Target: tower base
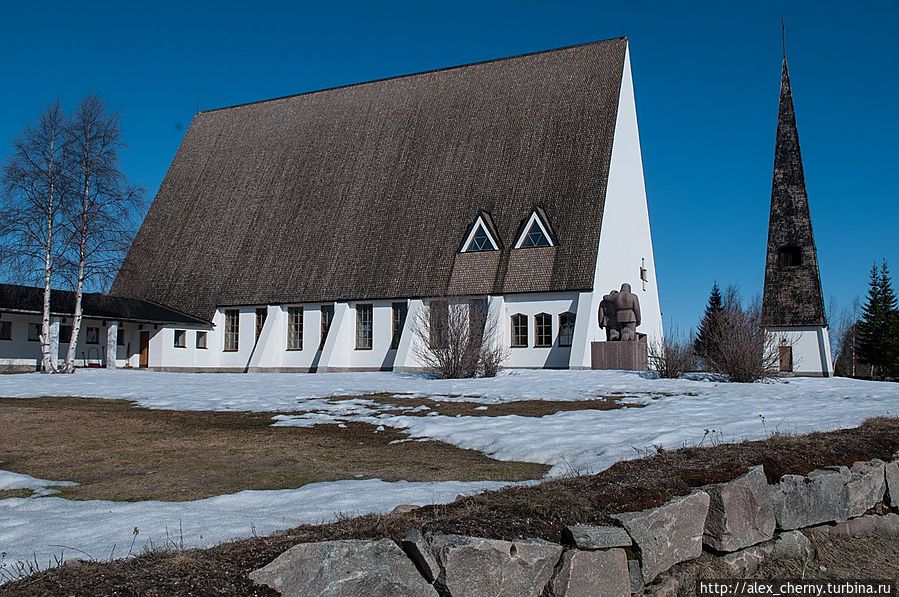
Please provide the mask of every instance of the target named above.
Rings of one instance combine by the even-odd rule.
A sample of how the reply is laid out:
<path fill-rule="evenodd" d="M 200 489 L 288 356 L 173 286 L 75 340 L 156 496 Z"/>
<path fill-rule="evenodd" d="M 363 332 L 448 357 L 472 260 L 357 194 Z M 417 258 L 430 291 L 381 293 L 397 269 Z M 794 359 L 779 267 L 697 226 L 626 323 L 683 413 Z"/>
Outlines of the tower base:
<path fill-rule="evenodd" d="M 807 327 L 786 327 L 766 328 L 767 333 L 776 337 L 778 346 L 775 350 L 779 351 L 780 370 L 781 374 L 812 377 L 829 377 L 833 375 L 833 367 L 828 328 L 821 326 L 811 326 Z"/>

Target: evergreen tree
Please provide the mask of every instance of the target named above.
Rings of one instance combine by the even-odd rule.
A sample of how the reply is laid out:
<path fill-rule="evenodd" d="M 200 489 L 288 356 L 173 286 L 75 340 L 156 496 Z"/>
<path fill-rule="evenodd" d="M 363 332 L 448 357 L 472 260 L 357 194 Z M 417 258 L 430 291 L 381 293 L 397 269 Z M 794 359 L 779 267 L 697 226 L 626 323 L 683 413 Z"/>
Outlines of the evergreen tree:
<path fill-rule="evenodd" d="M 899 367 L 899 318 L 897 310 L 897 298 L 893 290 L 888 265 L 884 260 L 879 271 L 875 264 L 871 268 L 868 294 L 858 332 L 858 356 L 862 362 L 871 365 L 874 376 L 882 378 L 896 371 Z"/>
<path fill-rule="evenodd" d="M 694 352 L 701 357 L 705 357 L 709 355 L 714 348 L 712 338 L 716 336 L 714 333 L 716 326 L 720 325 L 719 316 L 724 310 L 724 306 L 721 293 L 717 282 L 715 282 L 711 291 L 708 301 L 694 344 Z"/>

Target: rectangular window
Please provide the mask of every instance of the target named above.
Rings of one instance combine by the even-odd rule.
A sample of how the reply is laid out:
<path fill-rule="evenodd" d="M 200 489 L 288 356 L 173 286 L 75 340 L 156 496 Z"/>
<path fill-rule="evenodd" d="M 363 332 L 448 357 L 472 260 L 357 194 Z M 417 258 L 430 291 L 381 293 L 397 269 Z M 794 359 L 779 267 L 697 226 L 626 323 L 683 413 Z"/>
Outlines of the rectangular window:
<path fill-rule="evenodd" d="M 258 342 L 260 336 L 264 326 L 266 320 L 267 314 L 267 308 L 257 308 L 255 311 L 255 341 Z"/>
<path fill-rule="evenodd" d="M 207 349 L 207 332 L 203 331 L 196 331 L 196 349 Z"/>
<path fill-rule="evenodd" d="M 528 343 L 528 317 L 522 314 L 514 314 L 511 319 L 511 345 L 513 348 L 518 347 L 527 347 Z"/>
<path fill-rule="evenodd" d="M 230 309 L 225 311 L 224 335 L 224 352 L 234 352 L 238 351 L 239 345 L 239 310 L 235 309 Z"/>
<path fill-rule="evenodd" d="M 38 342 L 40 339 L 41 328 L 41 324 L 35 323 L 29 323 L 28 325 L 27 340 L 30 342 Z"/>
<path fill-rule="evenodd" d="M 552 347 L 552 319 L 550 315 L 545 313 L 542 313 L 535 315 L 535 347 Z"/>
<path fill-rule="evenodd" d="M 186 330 L 174 330 L 174 347 L 179 348 L 186 348 Z"/>
<path fill-rule="evenodd" d="M 482 343 L 488 316 L 488 302 L 486 298 L 469 299 L 469 335 L 472 342 L 479 346 Z"/>
<path fill-rule="evenodd" d="M 117 329 L 117 338 L 116 340 L 117 346 L 125 346 L 125 331 L 124 327 L 121 323 Z"/>
<path fill-rule="evenodd" d="M 429 307 L 429 322 L 430 348 L 446 348 L 448 343 L 447 341 L 449 320 L 449 307 L 447 302 L 443 300 L 431 300 Z"/>
<path fill-rule="evenodd" d="M 372 304 L 361 304 L 356 306 L 356 350 L 365 350 L 372 349 L 372 330 L 373 308 Z"/>
<path fill-rule="evenodd" d="M 407 303 L 403 302 L 394 302 L 392 305 L 392 332 L 391 349 L 397 349 L 399 345 L 402 333 L 405 323 L 407 315 Z"/>
<path fill-rule="evenodd" d="M 323 305 L 320 310 L 321 315 L 320 338 L 319 351 L 324 347 L 334 316 L 334 305 Z"/>
<path fill-rule="evenodd" d="M 570 312 L 559 314 L 559 346 L 564 347 L 568 347 L 572 346 L 575 323 L 575 314 Z"/>
<path fill-rule="evenodd" d="M 12 330 L 11 321 L 0 321 L 0 340 L 11 340 L 12 336 L 11 332 Z"/>
<path fill-rule="evenodd" d="M 98 327 L 86 327 L 86 333 L 85 338 L 86 344 L 90 344 L 94 345 L 99 344 L 99 338 L 100 336 Z"/>
<path fill-rule="evenodd" d="M 71 325 L 61 325 L 59 335 L 59 343 L 70 343 L 72 335 L 73 330 Z"/>
<path fill-rule="evenodd" d="M 303 349 L 303 307 L 288 307 L 288 323 L 287 350 L 294 351 L 299 351 Z"/>

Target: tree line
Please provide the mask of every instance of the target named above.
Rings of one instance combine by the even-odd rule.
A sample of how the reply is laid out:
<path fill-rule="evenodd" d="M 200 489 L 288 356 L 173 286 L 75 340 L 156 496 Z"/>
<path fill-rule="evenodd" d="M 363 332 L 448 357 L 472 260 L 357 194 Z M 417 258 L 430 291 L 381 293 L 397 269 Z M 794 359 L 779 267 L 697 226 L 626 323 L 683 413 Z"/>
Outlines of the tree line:
<path fill-rule="evenodd" d="M 835 361 L 835 372 L 839 375 L 880 379 L 899 379 L 899 302 L 893 287 L 888 263 L 884 259 L 879 268 L 874 263 L 870 271 L 867 295 L 860 314 L 852 313 L 843 317 L 836 334 Z"/>
<path fill-rule="evenodd" d="M 49 107 L 14 140 L 11 154 L 5 159 L 0 172 L 0 264 L 7 273 L 7 281 L 40 285 L 44 288 L 40 336 L 41 370 L 45 372 L 73 372 L 82 319 L 82 301 L 85 290 L 104 289 L 116 274 L 131 243 L 144 199 L 144 191 L 130 183 L 120 169 L 119 154 L 123 146 L 119 117 L 109 113 L 100 97 L 92 95 L 83 99 L 71 113 L 67 113 L 58 101 Z M 74 291 L 73 325 L 67 353 L 62 364 L 58 366 L 51 352 L 51 296 L 56 287 Z"/>

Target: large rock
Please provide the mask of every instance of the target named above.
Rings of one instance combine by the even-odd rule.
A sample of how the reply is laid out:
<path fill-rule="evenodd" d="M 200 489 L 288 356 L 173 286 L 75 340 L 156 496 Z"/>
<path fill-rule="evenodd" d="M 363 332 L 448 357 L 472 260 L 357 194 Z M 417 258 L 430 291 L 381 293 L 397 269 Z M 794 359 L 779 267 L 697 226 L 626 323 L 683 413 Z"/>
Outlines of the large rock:
<path fill-rule="evenodd" d="M 284 597 L 313 595 L 324 597 L 354 597 L 359 595 L 382 596 L 405 595 L 419 597 L 432 597 L 437 595 L 435 589 L 425 581 L 413 564 L 393 541 L 385 539 L 376 541 L 349 540 L 299 544 L 291 548 L 265 567 L 250 574 L 250 578 L 259 584 L 268 586 L 280 592 Z"/>
<path fill-rule="evenodd" d="M 884 515 L 868 515 L 852 519 L 832 525 L 815 526 L 815 530 L 828 534 L 847 536 L 874 535 L 893 537 L 899 536 L 899 515 L 890 513 Z"/>
<path fill-rule="evenodd" d="M 850 470 L 851 478 L 847 484 L 847 518 L 859 517 L 884 499 L 885 491 L 885 477 L 884 473 L 885 463 L 877 458 L 869 461 L 854 463 Z"/>
<path fill-rule="evenodd" d="M 596 526 L 581 524 L 567 526 L 564 532 L 564 537 L 578 548 L 584 550 L 590 550 L 605 549 L 617 547 L 628 547 L 632 546 L 632 540 L 626 530 L 620 527 L 612 526 Z"/>
<path fill-rule="evenodd" d="M 441 569 L 436 584 L 455 597 L 479 596 L 484 597 L 541 595 L 553 574 L 554 568 L 559 561 L 562 551 L 561 545 L 538 540 L 518 541 L 513 542 L 453 535 L 435 535 L 429 542 Z"/>
<path fill-rule="evenodd" d="M 789 531 L 781 534 L 774 540 L 725 555 L 720 559 L 731 571 L 736 576 L 746 576 L 754 574 L 762 563 L 768 560 L 803 559 L 810 559 L 814 553 L 810 540 L 800 531 Z"/>
<path fill-rule="evenodd" d="M 613 515 L 622 524 L 636 544 L 640 552 L 644 582 L 648 584 L 659 574 L 677 563 L 698 557 L 702 552 L 702 541 L 709 504 L 709 495 L 702 491 L 697 491 L 685 496 L 674 498 L 661 507 L 638 512 Z"/>
<path fill-rule="evenodd" d="M 895 509 L 899 509 L 899 460 L 895 460 L 885 466 L 885 476 L 888 498 L 890 503 Z"/>
<path fill-rule="evenodd" d="M 710 496 L 709 510 L 703 540 L 706 545 L 721 552 L 731 552 L 770 540 L 773 536 L 776 523 L 771 497 L 771 492 L 762 466 L 755 466 L 742 476 L 729 482 L 708 486 L 703 488 Z"/>
<path fill-rule="evenodd" d="M 631 593 L 631 588 L 626 553 L 621 549 L 611 549 L 604 551 L 591 551 L 569 550 L 563 554 L 561 566 L 551 582 L 551 594 L 555 597 L 628 597 Z"/>
<path fill-rule="evenodd" d="M 411 529 L 406 534 L 402 541 L 402 549 L 413 562 L 425 579 L 430 583 L 434 582 L 440 572 L 440 567 L 433 554 L 427 541 L 419 529 Z"/>
<path fill-rule="evenodd" d="M 833 467 L 825 469 L 813 471 L 807 476 L 793 475 L 784 475 L 772 493 L 772 497 L 777 525 L 781 529 L 790 530 L 828 522 L 836 522 L 846 520 L 848 511 L 848 490 L 847 485 L 852 477 L 848 467 Z"/>

